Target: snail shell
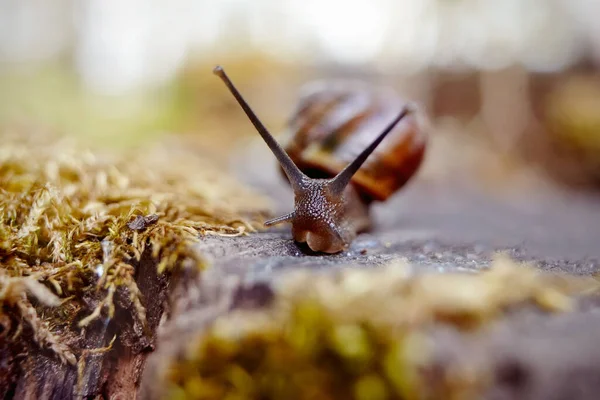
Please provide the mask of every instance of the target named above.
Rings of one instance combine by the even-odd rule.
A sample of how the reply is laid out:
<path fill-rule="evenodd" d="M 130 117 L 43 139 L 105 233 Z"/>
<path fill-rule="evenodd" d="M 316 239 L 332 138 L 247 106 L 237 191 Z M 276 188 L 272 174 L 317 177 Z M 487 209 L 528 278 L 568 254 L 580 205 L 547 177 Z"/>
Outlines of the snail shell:
<path fill-rule="evenodd" d="M 348 81 L 323 82 L 317 81 L 302 88 L 297 107 L 288 123 L 287 131 L 284 138 L 284 148 L 296 165 L 307 175 L 314 178 L 330 178 L 338 174 L 366 148 L 385 128 L 403 106 L 408 104 L 390 88 L 369 85 L 361 82 Z M 421 116 L 417 113 L 412 113 L 399 122 L 353 177 L 351 182 L 365 202 L 384 201 L 405 185 L 417 172 L 424 158 L 427 142 L 427 135 L 422 126 Z"/>

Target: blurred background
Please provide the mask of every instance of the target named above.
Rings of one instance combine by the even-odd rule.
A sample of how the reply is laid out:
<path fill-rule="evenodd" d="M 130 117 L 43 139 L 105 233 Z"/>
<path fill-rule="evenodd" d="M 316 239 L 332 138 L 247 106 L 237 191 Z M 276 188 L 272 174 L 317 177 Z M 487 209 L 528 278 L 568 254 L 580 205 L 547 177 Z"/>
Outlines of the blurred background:
<path fill-rule="evenodd" d="M 600 0 L 229 0 L 212 1 L 188 0 L 154 1 L 144 0 L 0 0 L 0 124 L 3 130 L 16 128 L 43 129 L 74 135 L 96 146 L 134 147 L 144 141 L 175 134 L 198 146 L 198 152 L 219 162 L 235 156 L 232 150 L 250 152 L 259 137 L 221 82 L 212 73 L 213 66 L 221 64 L 268 127 L 279 136 L 295 104 L 299 87 L 311 80 L 332 77 L 353 77 L 393 86 L 406 98 L 420 103 L 430 119 L 432 142 L 423 175 L 462 180 L 469 174 L 492 187 L 503 181 L 544 182 L 591 191 L 600 186 L 600 33 Z"/>

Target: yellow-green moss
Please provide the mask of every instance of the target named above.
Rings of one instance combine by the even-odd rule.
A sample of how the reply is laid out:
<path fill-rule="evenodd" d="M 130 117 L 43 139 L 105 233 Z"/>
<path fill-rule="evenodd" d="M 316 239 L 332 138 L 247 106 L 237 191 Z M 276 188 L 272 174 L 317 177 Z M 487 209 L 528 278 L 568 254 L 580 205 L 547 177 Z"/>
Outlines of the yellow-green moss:
<path fill-rule="evenodd" d="M 50 345 L 63 360 L 74 363 L 73 352 L 61 344 L 62 327 L 68 325 L 83 306 L 81 294 L 93 290 L 102 300 L 94 310 L 87 310 L 76 324 L 81 328 L 100 316 L 112 317 L 115 311 L 114 297 L 117 287 L 126 287 L 133 305 L 132 316 L 145 325 L 145 304 L 134 278 L 136 265 L 146 250 L 158 264 L 157 273 L 168 271 L 188 261 L 202 268 L 204 264 L 201 257 L 192 247 L 201 234 L 241 235 L 254 230 L 262 220 L 268 205 L 265 200 L 242 188 L 237 182 L 186 150 L 185 144 L 168 137 L 165 143 L 141 146 L 133 152 L 100 153 L 84 149 L 66 139 L 41 132 L 23 130 L 3 132 L 3 142 L 0 151 L 0 321 L 3 325 L 0 335 L 16 340 L 20 331 L 22 319 L 33 328 L 38 343 L 43 346 Z"/>
<path fill-rule="evenodd" d="M 595 279 L 547 276 L 525 266 L 517 265 L 505 259 L 498 259 L 490 270 L 479 274 L 430 274 L 411 276 L 406 269 L 397 266 L 379 270 L 349 270 L 333 276 L 325 276 L 305 271 L 289 277 L 277 290 L 274 304 L 263 310 L 233 312 L 218 319 L 184 353 L 181 359 L 172 360 L 165 373 L 167 398 L 194 399 L 419 399 L 442 393 L 445 399 L 474 398 L 486 381 L 486 371 L 467 365 L 454 365 L 450 374 L 438 374 L 435 387 L 429 385 L 426 377 L 432 362 L 431 355 L 434 348 L 427 331 L 435 325 L 445 324 L 464 331 L 476 331 L 505 313 L 507 309 L 529 304 L 547 311 L 566 311 L 572 306 L 572 294 L 597 291 L 599 285 Z"/>

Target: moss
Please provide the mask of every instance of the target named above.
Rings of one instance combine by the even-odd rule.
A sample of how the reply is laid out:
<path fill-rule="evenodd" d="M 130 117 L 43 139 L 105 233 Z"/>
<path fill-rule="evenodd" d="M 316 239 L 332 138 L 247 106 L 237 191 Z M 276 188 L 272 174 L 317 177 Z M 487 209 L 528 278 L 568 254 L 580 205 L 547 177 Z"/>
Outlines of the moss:
<path fill-rule="evenodd" d="M 412 399 L 444 397 L 456 399 L 475 398 L 488 379 L 485 370 L 472 365 L 448 365 L 442 371 L 433 366 L 435 345 L 428 333 L 433 327 L 444 325 L 462 332 L 479 332 L 514 308 L 528 306 L 537 308 L 542 312 L 566 312 L 573 306 L 573 294 L 598 292 L 598 281 L 590 278 L 574 278 L 543 274 L 525 265 L 518 265 L 505 258 L 498 258 L 490 269 L 478 274 L 463 273 L 410 275 L 405 268 L 397 266 L 376 270 L 349 270 L 336 274 L 316 277 L 314 272 L 305 271 L 290 275 L 279 288 L 273 304 L 261 310 L 235 311 L 218 319 L 197 337 L 195 344 L 171 363 L 165 376 L 167 386 L 176 398 L 187 399 Z"/>
<path fill-rule="evenodd" d="M 49 346 L 64 361 L 74 364 L 78 349 L 69 349 L 65 344 L 66 328 L 74 324 L 82 329 L 97 318 L 111 318 L 115 315 L 116 297 L 125 292 L 132 307 L 129 314 L 144 326 L 146 322 L 146 307 L 134 277 L 143 253 L 149 253 L 157 264 L 157 274 L 168 272 L 187 262 L 200 268 L 205 266 L 203 259 L 192 247 L 201 235 L 242 235 L 255 230 L 265 216 L 268 205 L 265 200 L 245 190 L 235 181 L 186 149 L 186 144 L 171 139 L 167 142 L 138 147 L 137 151 L 103 153 L 86 150 L 68 139 L 30 130 L 4 132 L 0 158 L 0 308 L 1 335 L 17 340 L 24 321 L 33 330 L 36 341 L 42 347 Z M 92 308 L 83 299 L 84 294 L 99 299 L 97 307 Z"/>

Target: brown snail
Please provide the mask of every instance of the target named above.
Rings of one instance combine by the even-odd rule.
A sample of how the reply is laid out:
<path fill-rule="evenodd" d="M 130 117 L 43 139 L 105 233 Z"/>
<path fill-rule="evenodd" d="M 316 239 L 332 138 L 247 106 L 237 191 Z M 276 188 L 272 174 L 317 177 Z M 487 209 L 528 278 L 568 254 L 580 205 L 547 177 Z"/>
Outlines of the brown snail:
<path fill-rule="evenodd" d="M 347 249 L 358 233 L 370 229 L 369 207 L 372 201 L 384 201 L 404 185 L 416 173 L 424 157 L 426 138 L 414 117 L 414 106 L 405 103 L 392 92 L 384 89 L 371 89 L 359 84 L 341 82 L 332 86 L 319 84 L 308 87 L 289 123 L 289 138 L 285 147 L 281 147 L 259 120 L 220 66 L 216 66 L 213 72 L 222 79 L 277 159 L 294 192 L 295 198 L 294 212 L 265 222 L 265 227 L 285 222 L 291 222 L 293 239 L 297 242 L 305 243 L 315 252 L 336 253 Z M 378 147 L 389 134 L 384 146 Z"/>

